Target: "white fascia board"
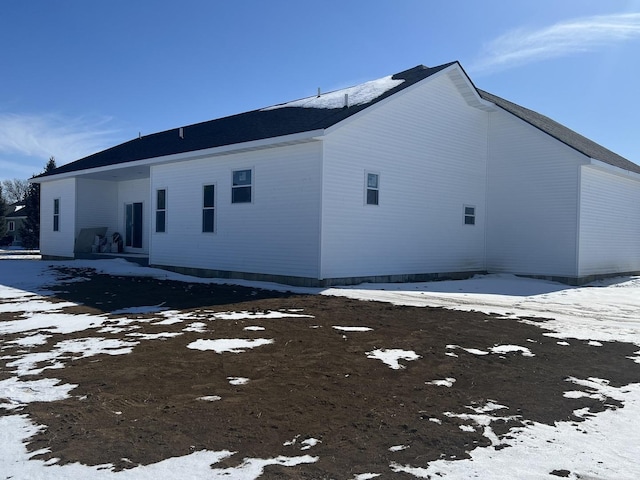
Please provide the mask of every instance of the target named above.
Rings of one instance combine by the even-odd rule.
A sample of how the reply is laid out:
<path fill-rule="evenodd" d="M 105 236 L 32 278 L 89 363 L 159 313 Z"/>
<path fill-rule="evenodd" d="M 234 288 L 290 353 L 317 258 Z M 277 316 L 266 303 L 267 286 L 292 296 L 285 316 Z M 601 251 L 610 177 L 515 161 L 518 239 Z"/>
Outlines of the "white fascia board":
<path fill-rule="evenodd" d="M 408 87 L 350 116 L 326 129 L 326 135 L 373 110 L 381 107 L 394 99 L 444 75 L 449 75 L 450 79 L 458 89 L 468 105 L 488 111 L 494 111 L 497 109 L 496 105 L 481 98 L 473 85 L 460 65 L 456 62 L 448 67 Z"/>
<path fill-rule="evenodd" d="M 605 171 L 609 173 L 640 181 L 640 174 L 621 168 L 599 160 L 593 158 L 589 158 L 590 162 L 587 166 L 592 167 Z"/>
<path fill-rule="evenodd" d="M 79 170 L 38 178 L 28 179 L 33 183 L 41 183 L 90 174 L 101 173 L 128 168 L 143 167 L 169 163 L 186 161 L 208 157 L 224 155 L 241 152 L 270 148 L 287 145 L 321 140 L 325 133 L 324 129 L 319 129 L 310 131 L 258 140 L 192 151 L 122 163 L 87 169 Z"/>
<path fill-rule="evenodd" d="M 486 111 L 495 111 L 498 107 L 491 102 L 482 98 L 479 94 L 475 86 L 463 68 L 457 63 L 444 70 L 448 75 L 463 97 L 468 105 Z"/>

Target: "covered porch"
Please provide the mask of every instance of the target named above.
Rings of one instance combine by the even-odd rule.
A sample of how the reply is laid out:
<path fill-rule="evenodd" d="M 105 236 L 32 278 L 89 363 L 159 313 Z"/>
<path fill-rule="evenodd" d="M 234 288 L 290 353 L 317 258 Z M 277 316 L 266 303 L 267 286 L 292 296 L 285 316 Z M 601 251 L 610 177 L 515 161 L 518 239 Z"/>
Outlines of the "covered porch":
<path fill-rule="evenodd" d="M 117 169 L 106 172 L 95 172 L 76 177 L 76 204 L 74 254 L 75 258 L 85 258 L 97 255 L 104 259 L 106 255 L 126 256 L 132 259 L 145 259 L 148 264 L 151 221 L 150 171 L 148 167 L 142 167 Z"/>

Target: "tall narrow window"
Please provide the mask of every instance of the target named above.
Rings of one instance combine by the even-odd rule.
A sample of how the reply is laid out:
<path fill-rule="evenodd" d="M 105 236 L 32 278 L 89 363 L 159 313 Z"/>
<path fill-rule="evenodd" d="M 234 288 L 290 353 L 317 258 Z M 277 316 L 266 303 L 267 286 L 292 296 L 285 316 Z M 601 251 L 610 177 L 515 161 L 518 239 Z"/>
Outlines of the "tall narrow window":
<path fill-rule="evenodd" d="M 134 203 L 125 204 L 125 242 L 123 246 L 135 248 L 142 248 L 143 244 L 143 202 L 136 202 Z"/>
<path fill-rule="evenodd" d="M 379 175 L 372 173 L 366 173 L 366 205 L 379 205 Z"/>
<path fill-rule="evenodd" d="M 202 223 L 202 232 L 214 232 L 215 228 L 215 185 L 205 185 L 203 188 L 203 200 Z"/>
<path fill-rule="evenodd" d="M 60 199 L 54 199 L 53 218 L 53 231 L 59 231 L 59 227 L 60 205 Z"/>
<path fill-rule="evenodd" d="M 10 232 L 14 232 L 15 230 L 15 222 L 13 221 L 9 221 L 8 224 L 8 231 Z"/>
<path fill-rule="evenodd" d="M 467 225 L 475 225 L 476 215 L 476 210 L 474 206 L 470 206 L 466 205 L 464 207 L 464 224 Z"/>
<path fill-rule="evenodd" d="M 232 203 L 250 203 L 252 200 L 252 169 L 246 169 L 244 170 L 239 170 L 233 171 L 232 188 Z"/>
<path fill-rule="evenodd" d="M 156 227 L 155 231 L 159 233 L 166 232 L 166 213 L 167 193 L 166 189 L 157 189 L 156 208 Z"/>

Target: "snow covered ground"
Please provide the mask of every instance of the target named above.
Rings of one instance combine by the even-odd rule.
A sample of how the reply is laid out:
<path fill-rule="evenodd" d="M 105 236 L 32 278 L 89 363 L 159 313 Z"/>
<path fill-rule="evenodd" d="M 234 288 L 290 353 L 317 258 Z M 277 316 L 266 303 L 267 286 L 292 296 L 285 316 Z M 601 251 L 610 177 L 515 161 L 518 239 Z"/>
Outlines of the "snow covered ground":
<path fill-rule="evenodd" d="M 308 289 L 256 282 L 234 282 L 255 287 L 390 302 L 397 305 L 432 306 L 463 310 L 475 310 L 511 318 L 549 318 L 545 325 L 559 339 L 577 338 L 594 342 L 625 341 L 639 346 L 634 362 L 640 363 L 640 277 L 619 278 L 580 288 L 545 281 L 520 278 L 508 275 L 486 275 L 467 280 L 404 284 L 368 284 L 352 287 L 324 289 Z M 433 462 L 426 468 L 397 464 L 390 465 L 391 471 L 407 473 L 417 478 L 449 478 L 536 479 L 548 476 L 559 464 L 567 468 L 568 478 L 595 478 L 628 479 L 640 478 L 640 383 L 613 389 L 605 379 L 568 379 L 566 396 L 572 395 L 571 382 L 587 386 L 594 397 L 603 394 L 623 402 L 625 407 L 592 415 L 587 412 L 575 413 L 586 418 L 584 422 L 558 422 L 555 426 L 532 424 L 520 428 L 512 439 L 500 439 L 511 448 L 475 448 L 467 460 Z M 129 341 L 117 342 L 96 338 L 82 342 L 59 342 L 52 350 L 37 357 L 26 354 L 12 360 L 13 377 L 0 381 L 0 408 L 9 414 L 0 417 L 0 478 L 25 479 L 53 478 L 74 480 L 82 478 L 129 479 L 164 478 L 257 479 L 267 464 L 293 465 L 317 461 L 313 453 L 314 439 L 306 439 L 305 450 L 299 456 L 249 459 L 236 468 L 216 469 L 214 464 L 229 456 L 231 452 L 195 452 L 188 456 L 168 459 L 156 464 L 115 472 L 109 466 L 59 465 L 30 458 L 24 444 L 40 427 L 18 412 L 20 406 L 32 401 L 53 401 L 69 396 L 74 387 L 50 379 L 34 381 L 21 380 L 21 376 L 36 372 L 35 365 L 47 364 L 50 369 L 64 368 L 68 355 L 125 354 L 146 338 L 131 336 Z M 50 265 L 94 268 L 106 274 L 144 276 L 203 283 L 228 283 L 219 280 L 192 278 L 119 260 L 54 262 L 36 261 L 28 256 L 3 256 L 0 251 L 0 312 L 26 312 L 20 320 L 0 321 L 0 335 L 11 333 L 20 335 L 13 342 L 25 347 L 45 344 L 51 332 L 76 332 L 99 327 L 100 317 L 88 315 L 65 315 L 59 311 L 65 304 L 47 302 L 47 286 L 58 281 L 55 272 L 49 269 Z M 481 427 L 500 413 L 501 405 L 487 405 L 466 415 Z M 369 352 L 370 356 L 395 367 L 398 359 L 412 360 L 411 352 L 383 350 Z M 230 340 L 227 344 L 196 344 L 189 347 L 206 349 L 251 348 L 258 346 L 234 343 Z M 166 311 L 159 305 L 148 308 L 172 322 L 175 312 Z M 346 478 L 364 480 L 389 472 L 364 472 Z M 455 379 L 434 380 L 444 388 L 455 388 Z M 252 318 L 250 312 L 233 312 L 234 318 Z M 117 326 L 110 325 L 103 328 L 126 328 L 127 318 L 122 318 Z M 247 380 L 230 376 L 229 382 L 242 382 Z M 0 336 L 0 356 L 5 341 Z M 197 321 L 188 328 L 198 329 Z M 142 313 L 132 309 L 129 314 Z"/>

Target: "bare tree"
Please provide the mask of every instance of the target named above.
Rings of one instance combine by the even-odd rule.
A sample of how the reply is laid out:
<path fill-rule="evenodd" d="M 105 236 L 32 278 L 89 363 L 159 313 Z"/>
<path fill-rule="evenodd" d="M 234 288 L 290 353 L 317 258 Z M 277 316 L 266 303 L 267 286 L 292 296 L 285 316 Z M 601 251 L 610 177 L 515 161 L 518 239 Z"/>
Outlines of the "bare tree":
<path fill-rule="evenodd" d="M 6 179 L 2 181 L 2 192 L 4 200 L 9 204 L 24 200 L 27 193 L 29 189 L 29 181 L 15 178 L 12 180 Z"/>

